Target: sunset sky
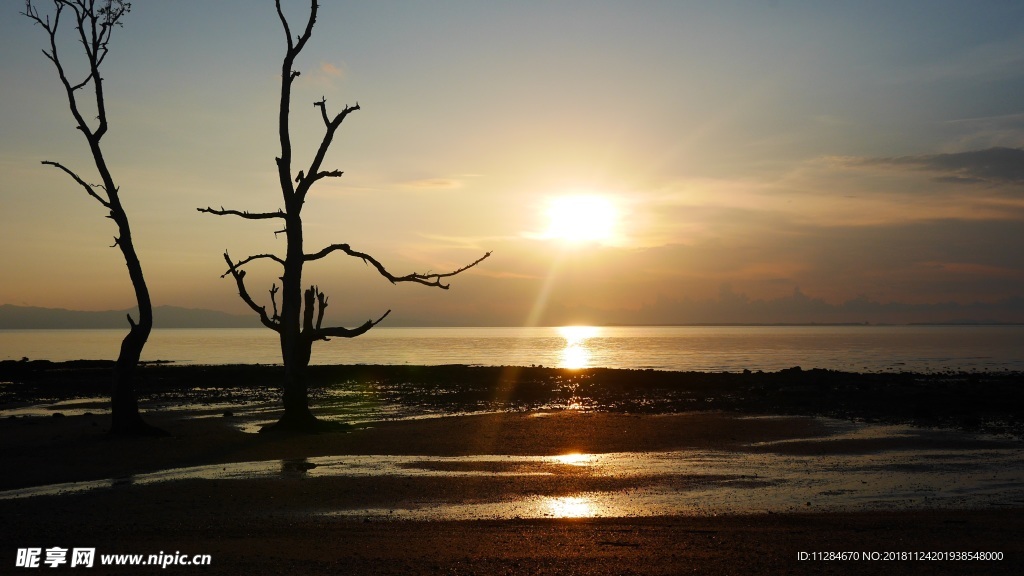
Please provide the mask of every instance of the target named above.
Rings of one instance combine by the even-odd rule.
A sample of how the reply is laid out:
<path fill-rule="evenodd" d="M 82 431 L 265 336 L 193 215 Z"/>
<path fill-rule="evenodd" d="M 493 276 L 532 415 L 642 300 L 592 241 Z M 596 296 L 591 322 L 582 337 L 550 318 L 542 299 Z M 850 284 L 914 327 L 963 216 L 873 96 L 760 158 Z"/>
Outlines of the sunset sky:
<path fill-rule="evenodd" d="M 452 270 L 492 250 L 493 256 L 443 291 L 414 285 L 393 286 L 360 262 L 339 255 L 308 267 L 303 279 L 331 295 L 330 318 L 337 323 L 357 324 L 392 308 L 389 324 L 519 325 L 594 322 L 936 321 L 963 318 L 1024 322 L 1024 2 L 562 1 L 322 2 L 312 39 L 300 59 L 292 109 L 298 171 L 319 141 L 323 123 L 312 103 L 324 96 L 332 112 L 357 102 L 325 164 L 346 176 L 318 184 L 305 207 L 307 252 L 338 241 L 374 255 L 396 273 Z M 134 231 L 155 304 L 245 312 L 221 258 L 284 250 L 274 224 L 199 214 L 197 206 L 269 211 L 282 207 L 274 166 L 280 64 L 285 40 L 271 0 L 138 0 L 113 40 L 104 71 L 110 132 L 103 142 Z M 5 2 L 0 22 L 0 256 L 0 304 L 93 310 L 130 308 L 135 302 L 120 253 L 108 248 L 116 231 L 100 207 L 64 174 L 39 162 L 56 159 L 97 182 L 83 137 L 76 132 L 53 66 L 42 54 L 45 32 L 18 14 L 22 2 Z M 263 300 L 277 270 L 253 265 L 248 290 Z M 305 0 L 286 1 L 296 29 L 309 7 Z"/>

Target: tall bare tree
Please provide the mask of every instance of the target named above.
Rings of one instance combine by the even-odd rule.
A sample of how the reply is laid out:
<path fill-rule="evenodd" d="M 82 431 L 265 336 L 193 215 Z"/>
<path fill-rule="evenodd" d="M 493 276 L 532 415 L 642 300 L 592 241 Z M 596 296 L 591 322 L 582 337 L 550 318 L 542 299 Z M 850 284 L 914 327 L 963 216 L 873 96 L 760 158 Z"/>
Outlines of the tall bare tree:
<path fill-rule="evenodd" d="M 79 130 L 87 140 L 101 184 L 90 184 L 76 172 L 58 162 L 47 160 L 41 163 L 55 167 L 66 173 L 91 197 L 105 208 L 119 230 L 113 242 L 123 255 L 134 290 L 139 312 L 138 323 L 128 314 L 129 332 L 122 341 L 113 376 L 111 433 L 127 435 L 143 435 L 162 434 L 160 430 L 145 423 L 139 413 L 136 391 L 137 368 L 141 354 L 152 328 L 152 304 L 139 259 L 134 246 L 128 217 L 122 205 L 119 193 L 101 147 L 101 141 L 108 129 L 103 79 L 99 70 L 108 53 L 109 42 L 114 29 L 122 26 L 122 20 L 130 10 L 130 4 L 122 0 L 53 0 L 53 13 L 42 14 L 32 0 L 26 0 L 24 15 L 42 27 L 48 36 L 50 46 L 42 52 L 54 65 L 67 96 L 70 110 Z M 74 40 L 80 44 L 85 56 L 86 69 L 79 73 L 70 73 L 58 51 L 60 27 L 64 18 L 70 18 L 75 28 Z M 93 125 L 86 120 L 86 114 L 96 113 Z"/>
<path fill-rule="evenodd" d="M 314 252 L 304 251 L 301 213 L 312 187 L 322 179 L 342 177 L 341 170 L 326 170 L 322 166 L 336 132 L 349 114 L 360 109 L 359 105 L 347 106 L 333 116 L 329 113 L 325 98 L 312 104 L 319 109 L 325 128 L 319 147 L 305 170 L 294 173 L 289 117 L 293 82 L 301 73 L 294 68 L 294 63 L 311 36 L 318 12 L 317 0 L 311 0 L 308 18 L 301 33 L 294 36 L 282 9 L 280 0 L 276 0 L 277 12 L 285 34 L 287 47 L 281 70 L 281 86 L 278 125 L 281 155 L 276 158 L 278 177 L 285 207 L 276 211 L 260 213 L 219 208 L 198 208 L 200 212 L 223 216 L 229 215 L 251 220 L 282 220 L 287 249 L 284 258 L 274 254 L 255 254 L 235 262 L 226 251 L 224 256 L 228 269 L 223 276 L 232 275 L 242 299 L 259 317 L 263 325 L 279 334 L 285 377 L 283 396 L 284 413 L 275 428 L 314 432 L 330 427 L 315 418 L 309 409 L 306 375 L 313 343 L 333 337 L 351 338 L 364 334 L 383 320 L 391 311 L 356 328 L 332 327 L 322 325 L 329 298 L 314 285 L 303 290 L 302 272 L 305 264 L 338 252 L 357 258 L 372 266 L 391 283 L 410 282 L 448 290 L 447 279 L 475 266 L 489 256 L 489 252 L 470 264 L 448 273 L 413 273 L 402 276 L 393 275 L 374 256 L 351 249 L 350 244 L 333 244 Z M 269 290 L 270 312 L 251 297 L 245 285 L 245 265 L 256 260 L 271 260 L 283 268 L 280 288 L 274 283 Z M 280 309 L 276 300 L 280 292 Z"/>

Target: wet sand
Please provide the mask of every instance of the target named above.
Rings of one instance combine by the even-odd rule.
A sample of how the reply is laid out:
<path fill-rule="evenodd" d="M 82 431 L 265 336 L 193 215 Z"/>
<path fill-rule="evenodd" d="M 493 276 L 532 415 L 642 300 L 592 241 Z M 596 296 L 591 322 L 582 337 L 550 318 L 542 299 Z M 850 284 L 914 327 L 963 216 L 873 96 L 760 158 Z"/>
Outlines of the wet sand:
<path fill-rule="evenodd" d="M 810 417 L 752 417 L 702 412 L 667 415 L 628 415 L 561 410 L 377 422 L 349 432 L 305 437 L 242 433 L 235 418 L 188 412 L 150 416 L 173 435 L 165 438 L 123 439 L 106 436 L 103 415 L 3 419 L 0 423 L 0 446 L 6 466 L 0 485 L 2 491 L 61 482 L 116 479 L 99 489 L 61 495 L 0 499 L 0 538 L 11 563 L 16 547 L 89 546 L 103 553 L 160 553 L 211 554 L 214 564 L 204 572 L 231 574 L 321 573 L 404 574 L 520 574 L 841 573 L 1016 573 L 1022 566 L 1022 504 L 978 509 L 905 509 L 858 512 L 815 512 L 818 501 L 778 513 L 718 514 L 710 508 L 670 516 L 611 518 L 544 518 L 413 521 L 387 510 L 442 504 L 514 501 L 532 497 L 571 498 L 582 493 L 626 494 L 663 481 L 656 476 L 605 476 L 563 465 L 553 474 L 518 474 L 516 458 L 571 454 L 650 453 L 706 451 L 739 456 L 754 453 L 837 458 L 899 450 L 975 452 L 1018 447 L 1017 441 L 939 432 L 917 435 L 837 434 L 833 423 Z M 428 463 L 415 466 L 452 471 L 478 470 L 479 474 L 318 474 L 317 458 L 362 455 L 418 456 Z M 798 552 L 851 551 L 867 552 L 996 551 L 1005 554 L 1001 562 L 848 561 L 844 562 L 797 561 Z M 134 483 L 148 473 L 189 466 L 268 461 L 277 470 L 265 475 Z M 442 460 L 483 454 L 510 457 L 510 464 Z M 129 568 L 95 568 L 90 573 L 137 573 Z M 682 476 L 675 490 L 693 489 Z M 717 478 L 695 477 L 692 482 L 716 482 Z M 552 462 L 535 465 L 554 470 Z"/>

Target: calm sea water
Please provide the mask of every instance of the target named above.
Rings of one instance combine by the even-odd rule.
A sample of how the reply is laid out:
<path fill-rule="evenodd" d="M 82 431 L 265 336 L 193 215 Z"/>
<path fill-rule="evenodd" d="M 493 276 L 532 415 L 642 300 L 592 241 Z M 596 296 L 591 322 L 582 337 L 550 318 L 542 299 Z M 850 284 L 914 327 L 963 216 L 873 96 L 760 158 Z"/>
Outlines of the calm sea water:
<path fill-rule="evenodd" d="M 776 370 L 795 366 L 856 371 L 1024 371 L 1024 326 L 820 326 L 812 327 L 559 327 L 511 328 L 377 328 L 356 339 L 335 339 L 314 345 L 313 364 L 448 364 L 634 368 L 638 369 L 715 371 Z M 167 329 L 154 331 L 144 353 L 143 360 L 169 360 L 180 364 L 280 363 L 280 356 L 275 334 L 265 329 Z M 114 359 L 125 330 L 0 330 L 0 359 Z"/>

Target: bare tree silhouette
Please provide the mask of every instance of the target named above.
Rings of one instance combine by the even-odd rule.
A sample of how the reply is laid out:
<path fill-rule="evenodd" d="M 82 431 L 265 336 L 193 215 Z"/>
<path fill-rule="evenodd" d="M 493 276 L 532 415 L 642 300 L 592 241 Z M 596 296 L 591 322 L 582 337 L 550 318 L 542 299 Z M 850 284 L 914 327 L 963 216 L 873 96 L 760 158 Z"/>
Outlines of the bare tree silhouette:
<path fill-rule="evenodd" d="M 308 19 L 302 32 L 294 37 L 279 0 L 275 6 L 286 36 L 287 48 L 282 66 L 279 117 L 280 156 L 275 159 L 285 208 L 273 212 L 253 212 L 225 209 L 197 208 L 201 212 L 222 216 L 229 215 L 251 220 L 282 220 L 287 252 L 283 258 L 274 254 L 257 254 L 235 261 L 226 251 L 224 256 L 228 269 L 222 277 L 230 274 L 236 283 L 240 297 L 259 317 L 263 325 L 279 334 L 285 377 L 283 397 L 284 414 L 274 427 L 280 429 L 313 432 L 330 428 L 327 424 L 316 419 L 309 409 L 306 375 L 313 343 L 333 337 L 352 338 L 365 333 L 383 320 L 391 311 L 387 311 L 376 320 L 369 320 L 357 328 L 327 327 L 322 324 L 329 298 L 314 285 L 303 290 L 302 272 L 305 264 L 338 252 L 357 258 L 372 266 L 391 283 L 410 282 L 448 290 L 445 280 L 475 266 L 489 256 L 490 251 L 468 265 L 447 273 L 412 273 L 401 276 L 392 275 L 374 256 L 352 249 L 349 244 L 333 244 L 311 254 L 304 251 L 301 213 L 312 186 L 323 179 L 343 176 L 341 170 L 324 170 L 322 165 L 336 132 L 349 114 L 360 109 L 359 105 L 347 106 L 333 116 L 329 114 L 325 98 L 315 102 L 325 125 L 324 135 L 307 169 L 294 174 L 289 116 L 293 82 L 301 73 L 294 69 L 294 62 L 311 36 L 318 12 L 317 0 L 311 0 Z M 269 291 L 271 313 L 252 298 L 245 285 L 245 265 L 257 260 L 271 260 L 283 268 L 280 288 L 274 283 Z M 276 301 L 280 291 L 280 309 Z"/>
<path fill-rule="evenodd" d="M 99 70 L 108 53 L 109 42 L 114 29 L 122 26 L 122 19 L 130 10 L 130 4 L 121 0 L 53 0 L 54 10 L 51 14 L 41 14 L 32 0 L 26 0 L 24 15 L 44 29 L 48 36 L 50 47 L 42 52 L 55 66 L 68 99 L 69 107 L 79 129 L 86 138 L 102 184 L 90 184 L 76 172 L 58 162 L 46 160 L 41 163 L 61 169 L 81 186 L 87 194 L 102 205 L 119 230 L 112 247 L 118 247 L 123 255 L 134 290 L 139 312 L 139 321 L 135 322 L 128 314 L 129 332 L 123 339 L 115 366 L 111 399 L 112 417 L 111 433 L 125 435 L 153 435 L 164 433 L 143 421 L 139 412 L 136 391 L 137 368 L 141 354 L 152 328 L 152 304 L 141 266 L 133 242 L 129 221 L 101 147 L 101 141 L 108 129 L 103 79 Z M 72 80 L 58 52 L 58 36 L 62 18 L 72 18 L 88 67 L 80 80 Z M 82 107 L 95 107 L 96 117 L 94 126 L 87 121 Z"/>

